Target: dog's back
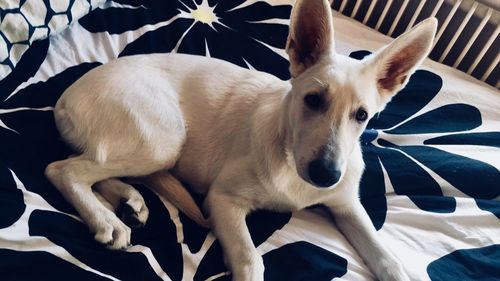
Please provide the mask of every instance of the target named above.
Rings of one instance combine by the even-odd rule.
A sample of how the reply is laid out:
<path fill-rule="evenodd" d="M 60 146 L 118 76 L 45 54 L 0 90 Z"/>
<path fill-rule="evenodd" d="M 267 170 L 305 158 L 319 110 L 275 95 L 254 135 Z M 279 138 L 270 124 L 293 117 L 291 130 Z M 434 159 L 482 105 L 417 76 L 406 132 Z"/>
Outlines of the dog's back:
<path fill-rule="evenodd" d="M 269 74 L 245 69 L 221 60 L 182 54 L 155 54 L 124 57 L 94 69 L 75 82 L 61 97 L 54 110 L 58 127 L 63 137 L 78 150 L 83 151 L 99 163 L 118 155 L 137 154 L 137 149 L 145 142 L 164 142 L 150 147 L 166 149 L 166 151 L 145 151 L 144 159 L 170 153 L 169 148 L 182 146 L 182 152 L 173 173 L 180 178 L 187 180 L 197 192 L 205 193 L 232 148 L 240 153 L 246 153 L 252 113 L 261 105 L 279 100 L 289 87 L 287 83 Z"/>

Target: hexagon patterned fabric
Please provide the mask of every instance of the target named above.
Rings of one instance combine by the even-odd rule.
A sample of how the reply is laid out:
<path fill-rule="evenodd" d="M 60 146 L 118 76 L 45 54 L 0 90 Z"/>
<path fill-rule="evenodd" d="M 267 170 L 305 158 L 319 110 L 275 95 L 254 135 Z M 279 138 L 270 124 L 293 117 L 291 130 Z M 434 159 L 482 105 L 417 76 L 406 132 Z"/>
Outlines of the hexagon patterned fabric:
<path fill-rule="evenodd" d="M 71 22 L 75 21 L 106 0 L 6 0 L 0 2 L 0 80 L 9 74 L 32 43 L 36 40 L 44 39 L 50 34 L 54 34 L 61 30 L 66 28 Z"/>
<path fill-rule="evenodd" d="M 282 79 L 289 79 L 287 56 L 284 51 L 291 8 L 291 0 L 127 0 L 101 1 L 67 0 L 0 0 L 0 280 L 230 280 L 230 274 L 224 264 L 221 246 L 209 231 L 198 226 L 169 203 L 142 186 L 136 185 L 149 207 L 150 216 L 145 227 L 132 231 L 132 247 L 124 251 L 112 251 L 97 243 L 75 211 L 43 175 L 47 163 L 64 158 L 74 153 L 61 139 L 55 127 L 52 109 L 60 95 L 76 80 L 88 71 L 118 57 L 139 54 L 177 52 L 219 58 L 243 67 L 268 72 Z M 411 77 L 409 83 L 385 108 L 370 121 L 361 138 L 366 169 L 361 182 L 360 198 L 385 246 L 399 257 L 413 280 L 500 280 L 500 94 L 498 90 L 450 68 L 427 60 Z M 253 241 L 265 261 L 265 280 L 374 280 L 374 276 L 320 206 L 292 213 L 277 213 L 260 209 L 246 218 Z M 362 60 L 391 39 L 340 15 L 334 14 L 336 48 L 338 53 Z"/>

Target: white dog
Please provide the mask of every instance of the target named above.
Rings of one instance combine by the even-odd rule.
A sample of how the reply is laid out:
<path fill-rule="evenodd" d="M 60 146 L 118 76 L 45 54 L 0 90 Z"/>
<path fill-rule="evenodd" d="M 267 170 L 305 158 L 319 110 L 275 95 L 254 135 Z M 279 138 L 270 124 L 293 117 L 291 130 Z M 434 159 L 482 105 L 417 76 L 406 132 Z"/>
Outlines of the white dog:
<path fill-rule="evenodd" d="M 429 53 L 437 26 L 435 18 L 426 20 L 375 54 L 360 61 L 335 53 L 331 10 L 327 0 L 300 0 L 294 7 L 286 50 L 290 59 L 291 81 L 284 81 L 265 73 L 244 69 L 220 60 L 179 54 L 155 54 L 124 57 L 90 71 L 68 88 L 57 103 L 54 112 L 57 125 L 62 137 L 82 154 L 49 164 L 45 174 L 77 210 L 98 241 L 112 248 L 126 248 L 130 241 L 130 229 L 112 212 L 118 210 L 123 219 L 130 224 L 144 224 L 149 213 L 140 194 L 130 185 L 121 181 L 118 177 L 140 177 L 156 191 L 174 201 L 175 205 L 203 225 L 204 219 L 191 198 L 176 179 L 188 182 L 196 192 L 207 194 L 206 205 L 213 231 L 221 243 L 234 280 L 264 280 L 263 260 L 253 245 L 245 220 L 248 213 L 261 208 L 283 211 L 293 211 L 315 204 L 324 204 L 332 213 L 339 228 L 380 280 L 410 280 L 397 258 L 380 244 L 376 232 L 358 198 L 358 186 L 364 167 L 358 139 L 370 118 L 377 112 L 403 87 L 414 70 Z"/>

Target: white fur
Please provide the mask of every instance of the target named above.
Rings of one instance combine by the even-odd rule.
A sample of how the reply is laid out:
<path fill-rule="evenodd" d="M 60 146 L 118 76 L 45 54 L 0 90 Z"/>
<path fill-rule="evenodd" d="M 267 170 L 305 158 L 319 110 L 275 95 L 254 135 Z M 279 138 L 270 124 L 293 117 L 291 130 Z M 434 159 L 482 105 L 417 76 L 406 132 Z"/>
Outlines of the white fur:
<path fill-rule="evenodd" d="M 113 248 L 125 248 L 130 241 L 130 230 L 109 209 L 116 209 L 120 195 L 104 190 L 117 185 L 129 195 L 125 198 L 145 223 L 147 209 L 140 194 L 130 191 L 131 186 L 118 184 L 118 177 L 142 177 L 157 172 L 168 173 L 189 183 L 196 192 L 207 194 L 206 205 L 214 232 L 222 244 L 234 280 L 263 280 L 263 263 L 253 244 L 245 222 L 246 215 L 253 210 L 263 208 L 281 211 L 293 211 L 315 204 L 324 204 L 330 209 L 339 228 L 358 251 L 380 280 L 410 280 L 397 259 L 382 246 L 371 223 L 358 198 L 358 187 L 364 166 L 358 138 L 367 124 L 354 121 L 352 115 L 361 106 L 372 116 L 406 83 L 409 75 L 429 52 L 436 26 L 435 20 L 427 20 L 377 54 L 360 62 L 335 53 L 333 49 L 333 29 L 328 1 L 302 1 L 294 9 L 288 48 L 294 77 L 290 83 L 265 73 L 243 69 L 221 60 L 178 54 L 155 54 L 124 57 L 90 71 L 76 82 L 62 95 L 54 110 L 57 124 L 63 138 L 82 154 L 48 165 L 46 175 L 77 210 L 97 239 Z M 337 183 L 327 188 L 314 187 L 308 175 L 307 164 L 318 156 L 321 147 L 341 167 L 342 175 Z M 411 61 L 411 67 L 403 73 L 406 78 L 390 91 L 378 84 L 395 58 Z M 331 102 L 322 113 L 305 113 L 304 94 L 321 90 Z M 295 38 L 312 34 L 301 31 L 302 18 L 319 17 L 318 27 L 313 26 L 313 38 Z M 312 55 L 302 62 L 298 47 Z M 97 182 L 96 188 L 102 195 L 94 195 L 90 187 Z M 312 40 L 315 44 L 301 46 L 303 40 Z"/>

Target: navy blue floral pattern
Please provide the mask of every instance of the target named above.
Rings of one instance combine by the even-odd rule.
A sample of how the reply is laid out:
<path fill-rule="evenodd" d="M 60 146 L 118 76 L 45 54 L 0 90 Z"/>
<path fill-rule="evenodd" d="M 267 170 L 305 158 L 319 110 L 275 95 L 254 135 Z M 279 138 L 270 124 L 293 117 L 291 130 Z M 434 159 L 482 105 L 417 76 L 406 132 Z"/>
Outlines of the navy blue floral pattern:
<path fill-rule="evenodd" d="M 375 115 L 369 122 L 361 138 L 364 160 L 367 167 L 361 182 L 361 199 L 376 228 L 380 229 L 384 223 L 386 210 L 386 185 L 383 169 L 385 171 L 396 194 L 406 195 L 422 210 L 436 212 L 454 212 L 456 203 L 454 198 L 443 196 L 442 188 L 436 179 L 436 175 L 468 196 L 479 199 L 492 199 L 500 196 L 500 189 L 493 188 L 500 180 L 498 169 L 486 163 L 439 149 L 430 145 L 438 144 L 443 145 L 473 145 L 496 146 L 500 145 L 499 132 L 467 133 L 483 124 L 480 111 L 472 105 L 460 103 L 446 104 L 422 114 L 416 114 L 423 108 L 438 94 L 442 86 L 442 79 L 437 75 L 427 70 L 417 70 L 410 78 L 408 83 L 391 101 L 381 113 Z M 421 143 L 405 144 L 405 136 L 410 135 L 415 136 L 440 132 L 441 136 L 428 138 Z M 369 54 L 368 50 L 352 52 L 351 57 L 360 59 Z M 475 175 L 484 175 L 479 182 Z M 431 175 L 429 170 L 436 174 Z"/>
<path fill-rule="evenodd" d="M 50 34 L 54 34 L 87 13 L 105 0 L 65 0 L 55 1 L 33 0 L 27 1 L 13 0 L 11 1 L 3 1 L 0 7 L 0 80 L 9 74 L 34 41 L 46 38 Z"/>
<path fill-rule="evenodd" d="M 288 26 L 284 24 L 266 22 L 266 20 L 275 19 L 288 20 L 291 10 L 291 5 L 273 5 L 260 1 L 241 7 L 245 0 L 209 0 L 147 1 L 121 0 L 116 2 L 130 5 L 134 8 L 109 8 L 92 13 L 81 20 L 82 25 L 93 32 L 106 31 L 113 33 L 118 33 L 137 28 L 145 23 L 152 24 L 162 21 L 173 20 L 170 24 L 148 32 L 130 44 L 121 52 L 120 56 L 148 53 L 154 53 L 175 52 L 209 56 L 225 60 L 246 68 L 250 67 L 271 73 L 283 79 L 289 79 L 288 60 L 274 52 L 271 48 L 281 49 L 285 47 L 288 30 Z M 195 10 L 203 10 L 206 17 L 212 17 L 208 25 L 203 18 L 198 19 L 192 17 Z"/>
<path fill-rule="evenodd" d="M 500 266 L 498 262 L 500 259 L 500 245 L 498 244 L 480 248 L 457 250 L 434 261 L 426 268 L 429 276 L 432 281 L 465 280 L 485 281 L 492 280 L 500 280 Z M 473 267 L 467 267 L 466 264 L 473 264 Z"/>
<path fill-rule="evenodd" d="M 23 194 L 14 181 L 12 170 L 27 192 L 40 195 L 49 204 L 62 213 L 44 210 L 29 210 L 29 237 L 44 237 L 54 244 L 62 247 L 74 257 L 102 274 L 116 277 L 122 280 L 162 280 L 142 253 L 109 251 L 95 241 L 84 225 L 64 214 L 77 215 L 76 211 L 64 200 L 59 192 L 48 182 L 43 173 L 47 164 L 53 161 L 66 158 L 73 153 L 61 139 L 55 127 L 51 109 L 67 87 L 88 71 L 101 63 L 84 63 L 70 67 L 43 82 L 31 83 L 11 95 L 21 84 L 37 73 L 48 51 L 49 43 L 47 39 L 34 42 L 12 72 L 0 82 L 0 137 L 2 141 L 0 148 L 0 208 L 3 214 L 0 220 L 0 228 L 6 229 L 18 221 L 26 210 Z M 267 47 L 284 48 L 288 25 L 248 22 L 272 18 L 287 19 L 291 10 L 289 5 L 275 6 L 260 2 L 238 9 L 244 1 L 212 1 L 208 3 L 221 20 L 208 29 L 206 25 L 191 19 L 178 16 L 192 11 L 201 2 L 179 1 L 114 1 L 124 6 L 98 9 L 81 19 L 80 24 L 91 32 L 107 32 L 115 34 L 138 28 L 144 25 L 168 21 L 175 16 L 179 17 L 166 26 L 167 30 L 176 30 L 180 36 L 184 33 L 184 38 L 175 40 L 161 29 L 150 32 L 130 43 L 121 55 L 173 51 L 173 47 L 165 49 L 164 41 L 179 43 L 178 52 L 207 55 L 204 51 L 211 51 L 212 56 L 228 60 L 246 67 L 253 67 L 270 70 L 275 69 L 283 78 L 287 77 L 288 61 Z M 150 211 L 148 222 L 144 228 L 133 230 L 131 243 L 149 248 L 160 269 L 172 280 L 182 280 L 184 259 L 177 230 L 168 211 L 156 196 L 143 186 L 136 186 L 145 199 Z M 275 214 L 267 212 L 254 214 L 247 219 L 256 246 L 261 243 L 290 220 L 291 214 Z M 108 279 L 84 270 L 56 257 L 47 259 L 44 254 L 24 254 L 11 250 L 1 249 L 0 256 L 2 260 L 18 261 L 22 258 L 33 261 L 46 258 L 47 264 L 59 265 L 68 276 L 76 276 L 77 280 L 95 280 Z M 195 275 L 195 279 L 206 278 L 227 270 L 223 262 L 219 244 L 215 241 L 207 252 Z M 207 238 L 208 231 L 198 226 L 181 213 L 180 218 L 183 227 L 183 243 L 188 246 L 189 252 L 196 253 Z M 234 44 L 231 52 L 219 48 L 220 40 Z M 40 278 L 50 279 L 50 272 L 42 268 L 36 268 Z M 1 271 L 8 272 L 13 263 L 2 262 Z M 3 275 L 2 280 L 14 280 L 21 275 Z M 152 49 L 142 46 L 146 42 Z M 25 278 L 31 278 L 34 274 L 27 274 Z M 210 44 L 205 50 L 205 40 Z M 247 46 L 245 50 L 236 46 Z"/>
<path fill-rule="evenodd" d="M 42 172 L 48 163 L 65 158 L 73 152 L 61 139 L 55 127 L 51 109 L 65 89 L 85 73 L 114 57 L 140 54 L 174 52 L 202 55 L 223 59 L 244 67 L 265 71 L 284 79 L 289 79 L 288 64 L 284 52 L 291 6 L 260 1 L 230 0 L 117 0 L 110 1 L 86 15 L 70 31 L 102 42 L 90 45 L 105 49 L 112 45 L 114 53 L 108 57 L 73 59 L 81 54 L 71 53 L 72 59 L 54 54 L 54 42 L 48 39 L 33 42 L 9 75 L 0 81 L 0 221 L 0 280 L 57 280 L 70 278 L 74 280 L 108 280 L 114 278 L 122 280 L 204 280 L 218 276 L 217 280 L 230 280 L 222 255 L 221 245 L 208 232 L 174 209 L 166 207 L 155 194 L 140 185 L 136 186 L 150 208 L 150 216 L 146 227 L 132 231 L 132 249 L 128 251 L 111 251 L 96 242 L 83 224 L 76 219 L 76 212 L 47 180 Z M 419 70 L 411 78 L 410 82 L 383 112 L 373 118 L 361 138 L 367 168 L 361 182 L 361 200 L 378 230 L 383 227 L 387 211 L 386 193 L 394 189 L 395 193 L 408 196 L 420 210 L 429 213 L 449 214 L 458 209 L 455 198 L 446 196 L 446 188 L 453 188 L 475 199 L 480 212 L 494 220 L 499 217 L 500 204 L 491 198 L 498 198 L 498 170 L 485 162 L 447 152 L 442 145 L 469 145 L 500 148 L 500 132 L 470 132 L 483 123 L 481 109 L 465 103 L 445 104 L 431 110 L 424 110 L 441 90 L 443 79 L 430 71 Z M 247 222 L 254 245 L 264 250 L 265 280 L 330 280 L 337 277 L 351 278 L 350 271 L 357 266 L 347 252 L 327 244 L 340 237 L 320 237 L 321 243 L 313 243 L 316 232 L 333 230 L 329 220 L 322 221 L 325 225 L 312 229 L 300 229 L 304 214 L 310 215 L 319 210 L 315 209 L 296 214 L 261 211 L 249 215 Z M 447 265 L 461 266 L 461 256 L 453 253 L 429 265 L 428 272 L 432 279 L 443 277 L 459 280 L 463 275 L 463 270 L 450 277 L 442 274 Z M 498 247 L 480 249 L 480 254 L 492 261 L 498 254 Z M 47 77 L 42 76 L 50 64 L 61 62 L 65 66 Z M 351 54 L 357 58 L 365 56 L 368 52 L 361 51 Z M 147 30 L 136 37 L 128 36 L 140 29 Z M 415 136 L 423 136 L 415 143 L 407 141 Z M 23 241 L 23 252 L 18 248 L 19 240 Z M 114 45 L 114 38 L 126 43 Z M 14 240 L 8 231 L 16 231 Z M 200 205 L 204 198 L 196 196 Z M 475 174 L 483 175 L 478 182 Z M 492 269 L 489 264 L 480 269 Z M 476 263 L 474 257 L 468 262 Z"/>

